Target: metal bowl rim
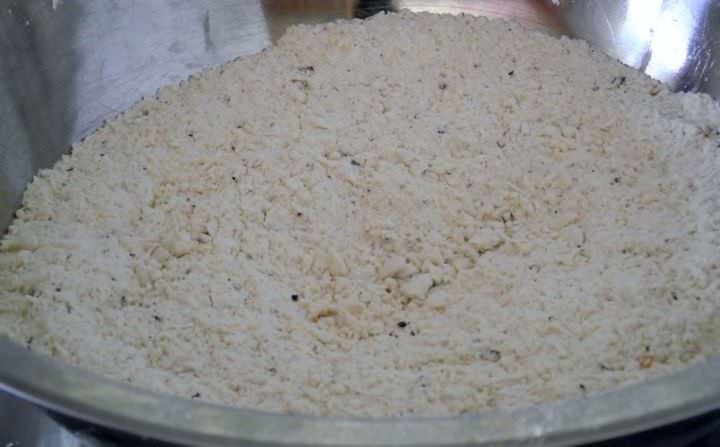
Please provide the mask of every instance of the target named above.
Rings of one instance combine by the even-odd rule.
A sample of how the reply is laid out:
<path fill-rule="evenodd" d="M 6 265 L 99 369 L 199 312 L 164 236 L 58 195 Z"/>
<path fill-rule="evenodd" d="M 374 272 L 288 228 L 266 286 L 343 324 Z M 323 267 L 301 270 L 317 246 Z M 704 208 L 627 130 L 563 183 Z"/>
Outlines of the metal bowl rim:
<path fill-rule="evenodd" d="M 299 416 L 235 408 L 155 393 L 101 377 L 95 374 L 35 353 L 3 337 L 0 346 L 0 389 L 57 413 L 114 430 L 168 442 L 203 445 L 227 445 L 241 441 L 256 445 L 484 445 L 525 445 L 529 444 L 562 445 L 613 438 L 685 419 L 720 407 L 720 356 L 671 374 L 581 399 L 554 402 L 507 411 L 500 410 L 453 417 L 380 418 L 376 419 L 340 417 Z"/>

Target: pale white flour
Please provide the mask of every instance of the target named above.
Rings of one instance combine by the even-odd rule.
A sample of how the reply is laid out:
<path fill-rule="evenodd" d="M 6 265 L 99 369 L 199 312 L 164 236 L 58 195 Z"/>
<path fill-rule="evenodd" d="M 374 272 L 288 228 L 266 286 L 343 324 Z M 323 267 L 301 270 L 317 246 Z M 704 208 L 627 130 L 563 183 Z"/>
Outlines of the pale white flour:
<path fill-rule="evenodd" d="M 475 18 L 402 13 L 291 30 L 275 48 L 204 73 L 140 103 L 79 144 L 52 169 L 40 172 L 28 190 L 0 252 L 0 331 L 36 350 L 138 386 L 232 405 L 295 413 L 343 415 L 448 415 L 582 396 L 668 372 L 717 354 L 720 349 L 718 157 L 720 110 L 706 95 L 673 94 L 664 86 L 590 49 L 585 43 L 526 31 L 512 23 Z"/>

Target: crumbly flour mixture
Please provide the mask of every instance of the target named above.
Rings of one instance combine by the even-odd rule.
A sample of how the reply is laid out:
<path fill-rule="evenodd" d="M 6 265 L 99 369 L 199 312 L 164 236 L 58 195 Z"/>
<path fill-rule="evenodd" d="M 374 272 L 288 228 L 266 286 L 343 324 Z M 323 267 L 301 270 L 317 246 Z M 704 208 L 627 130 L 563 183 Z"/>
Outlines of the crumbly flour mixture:
<path fill-rule="evenodd" d="M 144 100 L 76 146 L 53 169 L 40 172 L 28 190 L 0 252 L 0 331 L 33 349 L 138 386 L 231 405 L 294 413 L 333 415 L 448 415 L 582 396 L 666 373 L 720 352 L 719 109 L 706 95 L 673 94 L 664 86 L 590 49 L 585 43 L 525 31 L 516 24 L 479 18 L 400 13 L 359 21 L 293 28 L 275 48 L 212 70 Z"/>

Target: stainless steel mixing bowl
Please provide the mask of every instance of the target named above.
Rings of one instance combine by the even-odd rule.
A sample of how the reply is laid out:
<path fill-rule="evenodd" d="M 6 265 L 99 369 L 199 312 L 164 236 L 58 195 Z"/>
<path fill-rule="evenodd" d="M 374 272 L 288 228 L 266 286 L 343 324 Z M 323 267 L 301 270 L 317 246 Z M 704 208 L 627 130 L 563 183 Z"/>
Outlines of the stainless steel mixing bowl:
<path fill-rule="evenodd" d="M 678 89 L 706 91 L 716 97 L 720 92 L 720 72 L 714 67 L 720 38 L 720 2 L 712 0 L 567 0 L 559 2 L 535 0 L 403 0 L 393 1 L 313 0 L 158 0 L 137 2 L 125 0 L 0 0 L 0 230 L 6 228 L 28 182 L 38 169 L 49 167 L 76 141 L 141 97 L 206 67 L 261 50 L 282 34 L 287 25 L 367 15 L 380 9 L 398 7 L 442 13 L 466 13 L 512 18 L 547 32 L 585 38 L 604 51 Z M 112 382 L 35 354 L 7 340 L 0 340 L 0 389 L 77 420 L 174 443 L 204 445 L 344 445 L 565 445 L 604 439 L 676 421 L 720 407 L 720 359 L 713 359 L 670 376 L 580 400 L 553 403 L 507 412 L 496 411 L 451 418 L 373 420 L 290 416 L 235 409 L 151 393 Z"/>

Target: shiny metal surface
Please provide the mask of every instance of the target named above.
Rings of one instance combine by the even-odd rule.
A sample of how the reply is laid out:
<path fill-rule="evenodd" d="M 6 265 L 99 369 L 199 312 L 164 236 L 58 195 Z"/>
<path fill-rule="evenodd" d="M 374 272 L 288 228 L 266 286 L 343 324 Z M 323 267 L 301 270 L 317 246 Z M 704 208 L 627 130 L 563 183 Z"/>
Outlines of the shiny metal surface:
<path fill-rule="evenodd" d="M 414 0 L 380 1 L 322 0 L 169 0 L 63 0 L 54 6 L 52 0 L 0 0 L 0 221 L 0 230 L 6 228 L 28 182 L 37 170 L 49 167 L 78 140 L 140 98 L 165 84 L 175 83 L 206 67 L 261 50 L 282 35 L 288 25 L 367 16 L 379 10 L 397 8 L 444 13 L 464 13 L 513 18 L 542 31 L 586 38 L 600 49 L 678 88 L 720 94 L 720 79 L 715 63 L 720 37 L 720 0 L 562 0 L 557 7 L 549 0 Z M 512 412 L 493 412 L 447 419 L 361 420 L 286 416 L 232 409 L 135 390 L 36 356 L 6 340 L 0 340 L 0 389 L 65 414 L 98 424 L 169 441 L 207 445 L 255 444 L 346 445 L 564 445 L 610 437 L 678 420 L 720 406 L 720 360 L 716 359 L 672 376 L 584 400 L 549 404 Z"/>
<path fill-rule="evenodd" d="M 588 40 L 603 51 L 631 66 L 641 70 L 653 77 L 667 83 L 677 90 L 706 92 L 717 98 L 720 94 L 720 67 L 716 66 L 720 50 L 720 2 L 713 0 L 599 0 L 573 1 L 563 0 L 557 12 L 566 25 L 570 35 Z"/>
<path fill-rule="evenodd" d="M 86 372 L 34 355 L 28 355 L 24 347 L 0 339 L 0 355 L 5 365 L 0 367 L 0 387 L 45 407 L 101 425 L 171 442 L 203 446 L 229 445 L 240 440 L 246 445 L 331 445 L 340 446 L 375 445 L 420 446 L 457 445 L 569 445 L 603 439 L 648 428 L 705 412 L 720 405 L 720 359 L 688 369 L 680 374 L 586 399 L 548 404 L 510 412 L 490 412 L 453 418 L 375 419 L 288 416 L 248 410 L 236 410 L 221 406 L 155 394 L 96 377 Z"/>

